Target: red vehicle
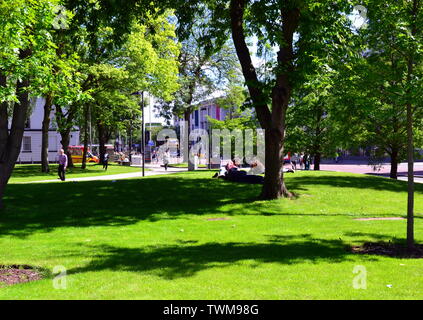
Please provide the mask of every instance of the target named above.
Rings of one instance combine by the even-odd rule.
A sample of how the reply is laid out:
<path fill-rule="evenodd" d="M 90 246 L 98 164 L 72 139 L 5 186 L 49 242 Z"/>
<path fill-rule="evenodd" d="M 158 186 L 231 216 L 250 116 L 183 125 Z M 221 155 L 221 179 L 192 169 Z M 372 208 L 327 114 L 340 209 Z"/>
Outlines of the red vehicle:
<path fill-rule="evenodd" d="M 285 155 L 285 157 L 283 159 L 283 164 L 285 164 L 290 163 L 291 159 L 290 161 L 291 157 L 291 153 L 289 151 L 287 155 Z"/>

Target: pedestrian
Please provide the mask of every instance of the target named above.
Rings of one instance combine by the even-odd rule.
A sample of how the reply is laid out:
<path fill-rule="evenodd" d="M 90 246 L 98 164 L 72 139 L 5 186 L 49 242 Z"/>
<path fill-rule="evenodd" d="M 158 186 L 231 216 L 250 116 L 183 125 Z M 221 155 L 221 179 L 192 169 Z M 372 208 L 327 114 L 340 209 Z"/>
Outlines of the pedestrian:
<path fill-rule="evenodd" d="M 300 164 L 300 169 L 303 170 L 305 169 L 305 160 L 304 155 L 302 152 L 300 155 L 300 160 L 299 158 Z"/>
<path fill-rule="evenodd" d="M 297 170 L 298 156 L 295 152 L 291 158 L 291 165 L 293 170 L 295 171 Z"/>
<path fill-rule="evenodd" d="M 166 172 L 168 167 L 170 154 L 169 152 L 169 149 L 166 149 L 164 153 L 163 154 L 163 162 Z"/>
<path fill-rule="evenodd" d="M 337 152 L 335 152 L 335 163 L 338 163 L 339 161 L 339 153 Z"/>
<path fill-rule="evenodd" d="M 58 172 L 59 178 L 63 181 L 65 181 L 65 174 L 68 163 L 68 158 L 63 149 L 61 149 L 59 153 L 59 163 Z"/>
<path fill-rule="evenodd" d="M 106 172 L 107 170 L 108 166 L 109 154 L 107 152 L 104 155 L 103 164 L 103 168 Z"/>

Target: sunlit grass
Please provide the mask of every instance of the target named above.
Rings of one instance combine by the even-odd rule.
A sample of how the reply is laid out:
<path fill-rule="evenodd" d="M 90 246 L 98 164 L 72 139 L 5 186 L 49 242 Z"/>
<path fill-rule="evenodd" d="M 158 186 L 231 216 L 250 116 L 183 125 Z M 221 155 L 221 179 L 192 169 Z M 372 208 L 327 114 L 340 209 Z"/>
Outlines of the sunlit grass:
<path fill-rule="evenodd" d="M 202 171 L 126 180 L 43 184 L 13 184 L 8 186 L 5 202 L 7 208 L 0 213 L 0 264 L 29 264 L 51 270 L 58 264 L 67 268 L 67 290 L 53 289 L 52 278 L 0 289 L 0 298 L 5 299 L 423 299 L 423 259 L 402 259 L 352 254 L 347 247 L 367 241 L 405 241 L 406 221 L 356 221 L 357 217 L 404 217 L 406 210 L 406 183 L 378 177 L 330 172 L 298 172 L 286 175 L 288 188 L 298 195 L 294 200 L 257 201 L 260 185 L 235 184 L 211 178 L 213 171 Z M 423 185 L 417 185 L 415 231 L 417 240 L 423 243 Z M 367 269 L 367 289 L 353 289 L 354 269 L 359 264 Z"/>
<path fill-rule="evenodd" d="M 50 164 L 50 173 L 41 173 L 41 164 L 25 164 L 23 165 L 16 165 L 9 183 L 20 182 L 28 182 L 58 179 L 58 164 Z M 66 175 L 67 178 L 77 178 L 94 176 L 120 174 L 121 173 L 140 172 L 140 168 L 113 164 L 109 164 L 107 171 L 103 169 L 103 165 L 93 164 L 89 163 L 84 171 L 81 167 L 81 164 L 75 164 L 75 168 L 67 168 Z"/>

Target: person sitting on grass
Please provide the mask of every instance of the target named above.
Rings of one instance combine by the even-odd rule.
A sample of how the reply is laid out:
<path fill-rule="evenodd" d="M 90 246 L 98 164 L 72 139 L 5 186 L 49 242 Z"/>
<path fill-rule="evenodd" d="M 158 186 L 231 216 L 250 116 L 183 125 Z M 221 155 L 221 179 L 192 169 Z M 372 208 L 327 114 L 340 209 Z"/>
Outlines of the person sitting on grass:
<path fill-rule="evenodd" d="M 229 160 L 227 164 L 225 166 L 221 166 L 219 172 L 216 172 L 214 176 L 212 177 L 215 178 L 222 177 L 226 176 L 227 172 L 228 172 L 233 169 L 236 170 L 238 170 L 238 168 L 232 160 Z"/>
<path fill-rule="evenodd" d="M 262 174 L 265 172 L 265 168 L 264 165 L 258 160 L 256 159 L 252 161 L 250 169 L 247 174 L 250 175 L 257 175 Z"/>

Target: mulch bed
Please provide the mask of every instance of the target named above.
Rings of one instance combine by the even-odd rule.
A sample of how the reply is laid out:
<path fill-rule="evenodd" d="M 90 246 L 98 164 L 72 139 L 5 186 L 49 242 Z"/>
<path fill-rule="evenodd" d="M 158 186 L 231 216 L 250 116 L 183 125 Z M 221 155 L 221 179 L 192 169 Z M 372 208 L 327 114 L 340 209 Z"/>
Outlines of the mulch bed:
<path fill-rule="evenodd" d="M 0 266 L 0 286 L 5 285 L 12 285 L 27 282 L 34 281 L 42 279 L 42 276 L 40 272 L 34 268 L 30 266 L 19 266 L 13 265 L 15 266 Z"/>
<path fill-rule="evenodd" d="M 354 246 L 350 248 L 353 253 L 363 254 L 380 255 L 393 257 L 404 258 L 423 258 L 423 245 L 415 245 L 415 248 L 413 250 L 409 250 L 405 245 L 394 243 L 388 243 L 382 242 L 374 243 L 368 242 L 360 246 Z"/>

